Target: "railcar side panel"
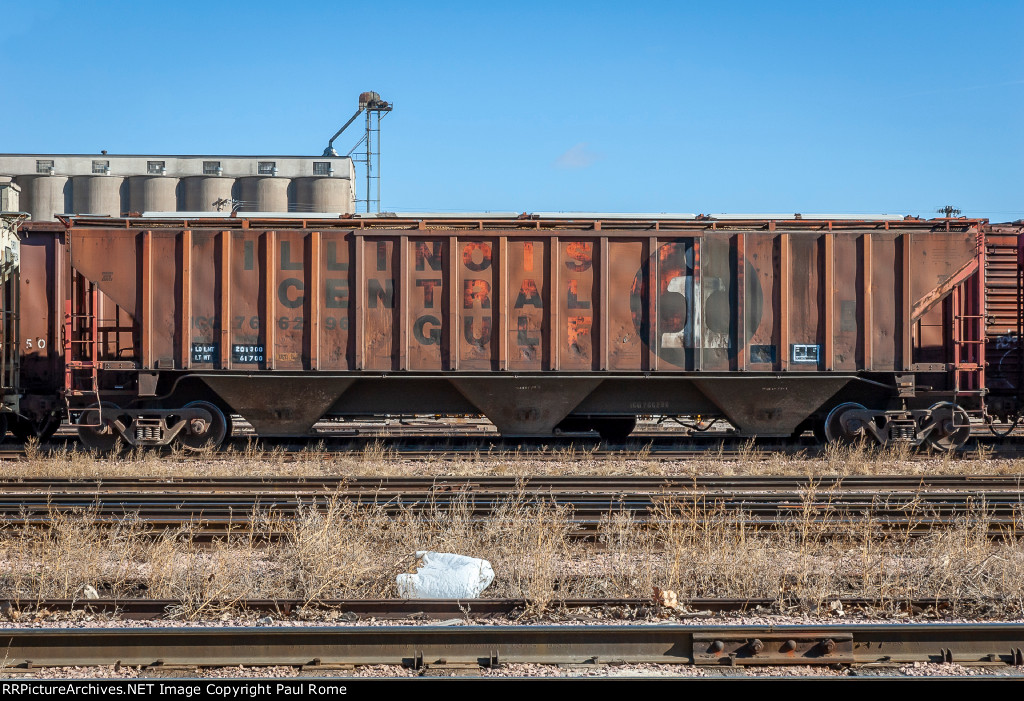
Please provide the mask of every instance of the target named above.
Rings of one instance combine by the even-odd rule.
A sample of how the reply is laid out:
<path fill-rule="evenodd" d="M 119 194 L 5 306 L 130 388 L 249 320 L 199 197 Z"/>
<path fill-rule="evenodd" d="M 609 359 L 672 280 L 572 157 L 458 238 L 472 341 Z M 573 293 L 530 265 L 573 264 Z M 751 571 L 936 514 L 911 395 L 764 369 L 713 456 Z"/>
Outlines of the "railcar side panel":
<path fill-rule="evenodd" d="M 932 304 L 921 313 L 922 327 L 910 329 L 909 309 L 973 259 L 969 237 L 878 233 L 837 235 L 800 232 L 710 232 L 698 237 L 590 238 L 458 237 L 453 257 L 449 238 L 380 233 L 371 236 L 307 231 L 115 231 L 79 229 L 72 245 L 74 266 L 127 313 L 145 318 L 136 353 L 143 369 L 410 371 L 738 371 L 910 370 L 913 350 L 941 347 L 941 305 Z M 355 249 L 358 271 L 350 265 Z"/>
<path fill-rule="evenodd" d="M 599 319 L 608 316 L 609 326 L 607 334 L 602 333 L 599 338 L 606 341 L 607 354 L 602 350 L 602 359 L 607 357 L 607 369 L 613 371 L 636 372 L 648 369 L 649 357 L 645 331 L 650 316 L 644 308 L 646 300 L 644 293 L 649 260 L 648 243 L 642 240 L 612 239 L 607 244 L 607 272 L 601 274 L 598 284 L 600 291 L 599 298 L 608 308 L 598 308 Z"/>
<path fill-rule="evenodd" d="M 863 353 L 862 299 L 857 290 L 863 290 L 863 261 L 861 257 L 861 235 L 842 233 L 834 235 L 833 256 L 833 289 L 831 310 L 833 340 L 832 365 L 829 369 L 848 371 L 862 367 Z M 846 260 L 855 264 L 843 264 Z"/>
<path fill-rule="evenodd" d="M 213 369 L 220 363 L 221 340 L 217 322 L 218 303 L 221 295 L 221 282 L 218 277 L 220 261 L 219 239 L 221 235 L 209 231 L 201 232 L 184 231 L 179 245 L 181 264 L 179 274 L 179 289 L 181 294 L 183 314 L 179 336 L 181 344 L 177 359 L 183 368 L 202 370 Z M 239 323 L 239 328 L 248 328 L 249 318 L 243 316 L 243 323 Z M 204 290 L 212 290 L 212 294 L 203 294 Z"/>
<path fill-rule="evenodd" d="M 527 433 L 546 431 L 579 405 L 607 415 L 651 413 L 666 401 L 664 387 L 638 383 L 622 397 L 598 387 L 609 378 L 684 378 L 673 396 L 694 398 L 683 404 L 704 411 L 709 400 L 741 428 L 786 432 L 857 377 L 895 386 L 895 373 L 926 374 L 934 391 L 953 391 L 956 378 L 951 320 L 966 309 L 971 293 L 960 289 L 977 273 L 979 222 L 965 221 L 953 228 L 930 222 L 729 222 L 643 223 L 626 226 L 612 222 L 468 222 L 376 221 L 372 227 L 346 220 L 272 221 L 226 219 L 218 221 L 73 220 L 69 233 L 73 268 L 129 316 L 134 342 L 118 353 L 138 370 L 180 379 L 182 371 L 206 378 L 226 375 L 340 378 L 322 399 L 327 411 L 346 392 L 370 392 L 360 381 L 410 375 L 436 377 L 445 406 L 459 406 L 463 397 L 498 423 Z M 244 384 L 216 381 L 219 388 L 251 406 L 258 404 Z M 798 375 L 806 402 L 784 402 L 772 393 L 796 391 Z M 548 413 L 552 399 L 529 399 L 550 391 L 562 407 Z M 751 393 L 749 406 L 738 409 L 736 394 Z M 517 375 L 536 376 L 538 381 L 515 384 Z"/>
<path fill-rule="evenodd" d="M 48 393 L 53 397 L 62 384 L 62 347 L 63 315 L 60 311 L 63 307 L 66 294 L 68 272 L 64 246 L 65 228 L 57 223 L 26 223 L 21 228 L 21 245 L 20 318 L 22 387 L 26 392 L 42 395 Z"/>
<path fill-rule="evenodd" d="M 510 278 L 519 282 L 510 281 L 508 291 L 503 300 L 503 313 L 506 319 L 504 345 L 509 349 L 508 360 L 508 369 L 512 371 L 538 372 L 550 367 L 550 344 L 545 342 L 548 333 L 545 299 L 549 298 L 550 292 L 546 274 L 549 250 L 544 240 L 513 240 L 507 246 L 508 266 Z"/>
<path fill-rule="evenodd" d="M 317 261 L 310 264 L 309 289 L 314 291 L 306 298 L 307 308 L 317 312 L 308 329 L 316 344 L 315 362 L 311 363 L 313 369 L 322 370 L 347 371 L 355 368 L 354 349 L 354 333 L 350 322 L 354 307 L 352 278 L 354 270 L 350 254 L 351 233 L 328 230 L 315 232 L 311 247 Z"/>

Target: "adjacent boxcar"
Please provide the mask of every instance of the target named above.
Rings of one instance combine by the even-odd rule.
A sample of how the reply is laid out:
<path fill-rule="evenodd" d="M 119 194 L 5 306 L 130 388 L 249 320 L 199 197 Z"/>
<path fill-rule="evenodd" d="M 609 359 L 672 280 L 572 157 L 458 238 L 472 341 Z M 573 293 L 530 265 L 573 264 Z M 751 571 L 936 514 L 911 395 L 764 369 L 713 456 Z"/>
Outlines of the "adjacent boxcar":
<path fill-rule="evenodd" d="M 358 217 L 331 220 L 217 218 L 191 220 L 76 218 L 67 221 L 72 277 L 65 303 L 65 395 L 86 443 L 103 447 L 119 437 L 131 444 L 215 445 L 229 432 L 229 414 L 240 414 L 262 435 L 304 435 L 322 418 L 396 414 L 483 414 L 505 435 L 545 436 L 560 428 L 594 428 L 606 436 L 627 435 L 638 415 L 725 417 L 742 435 L 783 436 L 812 427 L 833 441 L 861 436 L 953 447 L 966 440 L 968 416 L 983 414 L 985 389 L 985 221 L 968 219 L 750 219 L 680 216 L 654 219 L 523 217 L 502 219 Z"/>
<path fill-rule="evenodd" d="M 20 400 L 20 390 L 19 355 L 17 346 L 20 257 L 20 241 L 16 231 L 25 214 L 18 211 L 4 211 L 17 206 L 17 193 L 7 192 L 8 188 L 0 188 L 0 439 L 7 430 L 7 426 L 17 422 Z"/>
<path fill-rule="evenodd" d="M 46 438 L 58 429 L 67 410 L 61 394 L 65 381 L 63 363 L 64 320 L 63 315 L 64 304 L 70 284 L 70 270 L 66 253 L 66 228 L 61 222 L 26 222 L 21 228 L 20 304 L 19 335 L 16 344 L 19 350 L 21 397 L 19 419 L 8 426 L 14 435 L 22 439 L 35 435 Z"/>
<path fill-rule="evenodd" d="M 1024 387 L 1024 365 L 1022 361 L 1020 340 L 1024 335 L 1024 251 L 1022 238 L 1024 224 L 1018 223 L 996 224 L 985 228 L 985 261 L 986 369 L 985 384 L 988 391 L 986 402 L 988 413 L 1007 422 L 1016 423 L 1021 392 Z"/>

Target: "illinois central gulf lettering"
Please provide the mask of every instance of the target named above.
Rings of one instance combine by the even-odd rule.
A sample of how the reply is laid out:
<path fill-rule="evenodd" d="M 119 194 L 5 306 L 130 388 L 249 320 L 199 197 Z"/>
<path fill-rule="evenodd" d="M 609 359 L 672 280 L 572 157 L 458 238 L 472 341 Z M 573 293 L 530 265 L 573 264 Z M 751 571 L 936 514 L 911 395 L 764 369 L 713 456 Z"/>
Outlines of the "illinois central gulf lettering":
<path fill-rule="evenodd" d="M 590 271 L 593 265 L 593 244 L 589 242 L 570 242 L 565 245 L 568 259 L 564 264 L 570 276 L 566 281 L 566 308 L 568 312 L 566 319 L 567 329 L 566 339 L 568 350 L 578 358 L 585 359 L 589 354 L 589 340 L 592 324 L 592 315 L 583 312 L 591 310 L 591 300 L 585 298 L 587 282 L 586 278 L 573 276 Z"/>
<path fill-rule="evenodd" d="M 461 322 L 459 332 L 464 342 L 480 352 L 490 345 L 493 329 L 495 307 L 506 292 L 512 309 L 519 311 L 508 320 L 514 331 L 513 337 L 519 346 L 533 350 L 541 343 L 541 320 L 535 312 L 545 310 L 548 303 L 542 289 L 544 279 L 535 262 L 537 242 L 509 242 L 511 263 L 505 262 L 512 270 L 519 269 L 524 277 L 510 280 L 508 290 L 494 289 L 495 265 L 493 242 L 481 241 L 460 242 L 451 262 L 459 267 L 462 274 L 445 276 L 445 257 L 450 251 L 442 241 L 417 241 L 412 243 L 410 254 L 413 276 L 409 281 L 411 297 L 423 311 L 412 323 L 412 337 L 421 345 L 441 345 L 446 322 L 442 311 L 446 297 L 445 284 L 457 283 Z M 570 347 L 578 342 L 579 336 L 588 332 L 592 322 L 591 311 L 590 282 L 585 274 L 593 270 L 593 244 L 589 242 L 569 242 L 558 254 L 560 267 L 569 274 L 559 283 L 566 307 L 573 312 L 564 318 Z M 378 279 L 366 279 L 367 308 L 394 307 L 395 283 L 392 278 Z M 372 249 L 378 273 L 391 272 L 393 250 L 387 242 L 377 242 Z M 433 271 L 442 273 L 436 277 L 415 277 L 416 272 L 428 274 Z"/>
<path fill-rule="evenodd" d="M 407 286 L 406 297 L 412 304 L 411 338 L 423 346 L 440 346 L 445 338 L 449 301 L 453 292 L 461 320 L 457 331 L 464 343 L 482 352 L 492 343 L 495 310 L 499 305 L 510 313 L 508 321 L 509 339 L 525 349 L 523 357 L 534 357 L 543 339 L 542 328 L 549 304 L 560 304 L 571 313 L 560 315 L 571 347 L 592 324 L 593 242 L 567 242 L 553 248 L 536 241 L 508 241 L 508 260 L 502 262 L 509 274 L 508 289 L 497 289 L 498 270 L 493 241 L 461 241 L 453 250 L 445 240 L 411 241 L 407 253 L 406 279 L 394 279 L 400 255 L 397 240 L 383 239 L 359 242 L 365 246 L 365 274 L 359 282 L 365 308 L 356 311 L 396 309 L 402 284 Z M 281 308 L 302 310 L 310 293 L 308 275 L 303 273 L 310 261 L 309 245 L 293 240 L 276 241 L 277 266 L 276 295 Z M 320 261 L 322 273 L 317 292 L 324 309 L 350 309 L 350 243 L 343 240 L 324 240 Z M 243 250 L 244 269 L 255 269 L 266 253 L 258 242 L 246 241 Z M 561 271 L 557 288 L 544 289 L 549 255 Z M 457 285 L 450 291 L 446 285 Z"/>
<path fill-rule="evenodd" d="M 477 308 L 488 311 L 491 307 L 490 292 L 490 283 L 484 280 L 476 279 L 465 279 L 464 283 L 463 308 L 471 311 Z M 475 319 L 471 313 L 464 316 L 464 335 L 467 343 L 481 348 L 489 343 L 491 332 L 491 315 L 480 316 L 479 332 L 474 331 Z"/>
<path fill-rule="evenodd" d="M 514 304 L 514 309 L 524 309 L 529 306 L 538 309 L 543 309 L 543 302 L 534 279 L 526 279 L 522 282 Z M 530 317 L 521 313 L 517 318 L 517 330 L 516 343 L 523 347 L 534 347 L 540 343 L 540 338 L 534 333 L 540 329 L 530 329 Z M 527 262 L 531 262 L 527 257 Z"/>
<path fill-rule="evenodd" d="M 322 279 L 324 306 L 331 309 L 348 308 L 348 286 L 347 273 L 350 267 L 347 261 L 339 260 L 339 241 L 326 241 L 324 264 L 326 271 L 336 274 Z M 297 276 L 286 276 L 278 282 L 277 291 L 278 301 L 284 308 L 295 309 L 302 308 L 305 302 L 305 284 L 299 272 Z M 304 262 L 301 250 L 294 250 L 291 241 L 279 241 L 278 248 L 279 271 L 283 272 L 290 271 L 300 271 L 304 269 Z M 253 270 L 255 266 L 255 247 L 253 241 L 245 241 L 243 247 L 243 265 L 245 270 Z M 369 304 L 375 306 L 378 299 L 385 298 L 386 306 L 390 305 L 391 288 L 389 284 L 388 288 L 371 289 Z"/>
<path fill-rule="evenodd" d="M 344 273 L 344 277 L 329 277 L 324 279 L 325 293 L 325 307 L 330 308 L 348 308 L 348 284 L 347 273 L 349 269 L 348 262 L 338 260 L 338 241 L 327 241 L 326 246 L 325 262 L 327 271 Z"/>
<path fill-rule="evenodd" d="M 485 347 L 489 345 L 492 333 L 491 298 L 491 283 L 486 279 L 472 275 L 482 273 L 490 269 L 492 264 L 492 250 L 488 242 L 469 242 L 463 245 L 461 258 L 462 266 L 469 275 L 463 279 L 462 294 L 463 306 L 463 336 L 466 343 L 478 353 L 482 353 Z"/>

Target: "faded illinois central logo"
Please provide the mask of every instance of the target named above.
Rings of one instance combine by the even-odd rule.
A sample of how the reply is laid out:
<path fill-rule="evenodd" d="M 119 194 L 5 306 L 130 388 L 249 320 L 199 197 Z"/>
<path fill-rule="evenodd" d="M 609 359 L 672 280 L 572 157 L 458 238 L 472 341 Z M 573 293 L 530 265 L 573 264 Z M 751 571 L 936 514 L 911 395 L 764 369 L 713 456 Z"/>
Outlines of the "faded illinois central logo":
<path fill-rule="evenodd" d="M 634 325 L 639 337 L 652 347 L 662 360 L 682 368 L 694 367 L 694 353 L 696 349 L 717 352 L 731 358 L 736 357 L 736 261 L 725 242 L 713 256 L 707 255 L 707 243 L 704 247 L 705 255 L 701 256 L 692 238 L 661 245 L 635 274 L 630 294 L 630 306 Z M 763 291 L 755 269 L 745 259 L 744 270 L 746 325 L 746 337 L 750 338 L 760 325 L 763 308 Z M 648 302 L 648 278 L 654 275 L 655 305 Z"/>

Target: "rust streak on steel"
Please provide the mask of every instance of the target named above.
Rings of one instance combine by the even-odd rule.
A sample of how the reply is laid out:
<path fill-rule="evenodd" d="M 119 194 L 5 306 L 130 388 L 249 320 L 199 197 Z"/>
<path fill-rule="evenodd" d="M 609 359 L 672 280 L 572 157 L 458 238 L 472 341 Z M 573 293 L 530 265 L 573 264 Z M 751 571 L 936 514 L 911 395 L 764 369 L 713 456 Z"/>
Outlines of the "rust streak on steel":
<path fill-rule="evenodd" d="M 264 330 L 264 367 L 269 370 L 276 369 L 276 332 L 277 326 L 275 322 L 277 275 L 278 260 L 277 255 L 277 243 L 278 239 L 276 230 L 270 230 L 264 233 L 264 259 L 263 272 L 265 293 L 264 298 L 264 317 L 267 322 L 263 324 Z"/>
<path fill-rule="evenodd" d="M 556 371 L 561 368 L 561 350 L 559 324 L 559 308 L 560 270 L 561 244 L 558 236 L 552 236 L 549 240 L 550 252 L 549 256 L 550 266 L 549 274 L 550 280 L 547 292 L 548 316 L 548 330 L 550 337 L 550 353 L 549 370 Z"/>
<path fill-rule="evenodd" d="M 900 260 L 902 267 L 902 274 L 899 280 L 901 300 L 900 307 L 901 329 L 900 338 L 901 342 L 900 363 L 899 367 L 903 370 L 910 370 L 912 363 L 912 340 L 911 336 L 913 323 L 912 318 L 912 287 L 911 244 L 911 234 L 905 233 L 899 235 L 900 244 L 899 249 Z"/>
<path fill-rule="evenodd" d="M 219 233 L 220 252 L 220 286 L 219 307 L 217 313 L 220 330 L 220 368 L 229 370 L 232 366 L 232 355 L 230 331 L 230 295 L 232 283 L 231 272 L 231 231 L 224 230 Z"/>
<path fill-rule="evenodd" d="M 875 333 L 874 322 L 873 296 L 872 292 L 873 256 L 872 235 L 869 231 L 861 235 L 862 273 L 861 304 L 863 308 L 863 351 L 863 367 L 868 370 L 873 369 L 874 356 L 873 349 L 873 341 Z"/>
<path fill-rule="evenodd" d="M 824 336 L 824 369 L 831 372 L 834 368 L 835 354 L 834 346 L 835 342 L 835 261 L 834 236 L 829 225 L 829 231 L 823 235 L 824 255 L 824 308 L 823 312 L 825 325 Z"/>
<path fill-rule="evenodd" d="M 609 369 L 610 362 L 609 355 L 609 346 L 612 341 L 613 333 L 609 303 L 609 292 L 608 287 L 611 281 L 610 252 L 610 243 L 608 237 L 602 237 L 599 241 L 599 250 L 598 254 L 601 273 L 597 281 L 599 299 L 598 297 L 597 330 L 593 337 L 599 348 L 599 363 L 597 369 L 604 372 Z"/>
<path fill-rule="evenodd" d="M 492 291 L 494 298 L 491 302 L 492 308 L 497 317 L 497 369 L 501 371 L 509 370 L 509 350 L 508 346 L 509 326 L 508 320 L 510 311 L 509 306 L 509 276 L 508 253 L 509 249 L 507 236 L 501 235 L 498 239 L 498 271 L 496 288 Z"/>
<path fill-rule="evenodd" d="M 405 370 L 409 368 L 410 354 L 410 343 L 408 330 L 411 323 L 410 302 L 410 287 L 412 283 L 413 273 L 409 261 L 409 254 L 410 242 L 408 236 L 404 235 L 398 238 L 396 242 L 398 249 L 398 270 L 392 272 L 392 278 L 397 289 L 398 308 L 397 313 L 393 318 L 398 325 L 397 342 L 397 370 Z"/>
<path fill-rule="evenodd" d="M 192 345 L 191 302 L 192 280 L 192 231 L 188 229 L 183 229 L 181 239 L 181 279 L 182 283 L 180 312 L 181 316 L 180 322 L 181 326 L 181 344 L 179 350 L 181 361 L 181 367 L 188 369 L 192 364 L 191 343 Z"/>
<path fill-rule="evenodd" d="M 653 372 L 659 370 L 659 356 L 657 352 L 658 345 L 659 323 L 657 311 L 658 280 L 660 275 L 659 266 L 659 242 L 657 236 L 649 236 L 647 240 L 645 285 L 646 301 L 641 313 L 646 315 L 648 324 L 647 333 L 647 369 Z"/>
<path fill-rule="evenodd" d="M 455 371 L 460 369 L 460 338 L 458 324 L 456 323 L 460 313 L 459 306 L 459 296 L 461 288 L 461 281 L 459 275 L 459 267 L 457 263 L 459 256 L 459 241 L 457 235 L 449 235 L 448 240 L 445 266 L 447 281 L 446 288 L 448 317 L 446 321 L 446 330 L 448 341 L 448 362 L 447 369 Z"/>
<path fill-rule="evenodd" d="M 359 370 L 365 369 L 367 365 L 366 342 L 366 310 L 367 298 L 366 275 L 366 257 L 365 248 L 368 244 L 363 231 L 354 232 L 353 241 L 354 245 L 352 249 L 355 257 L 354 265 L 355 275 L 355 304 L 349 306 L 349 318 L 354 321 L 355 334 L 354 345 L 355 352 L 354 369 Z"/>
<path fill-rule="evenodd" d="M 780 340 L 779 357 L 780 369 L 784 371 L 789 369 L 790 349 L 789 339 L 790 329 L 790 321 L 789 316 L 791 285 L 790 272 L 789 233 L 780 233 L 777 238 L 780 250 L 779 259 L 779 336 Z"/>
<path fill-rule="evenodd" d="M 145 318 L 152 318 L 153 304 L 153 233 L 150 229 L 142 233 L 142 252 L 141 293 L 142 307 Z M 154 367 L 153 330 L 154 324 L 146 324 L 142 330 L 141 338 L 142 350 L 142 363 L 144 368 L 150 369 Z M 92 361 L 98 361 L 98 356 L 93 355 Z M 93 308 L 92 313 L 97 314 L 97 310 Z"/>
<path fill-rule="evenodd" d="M 743 231 L 735 235 L 736 277 L 736 360 L 736 369 L 743 371 L 748 370 L 748 361 L 746 329 L 746 273 L 745 268 L 746 258 L 745 239 L 746 235 Z"/>
<path fill-rule="evenodd" d="M 320 292 L 322 285 L 321 279 L 322 251 L 322 231 L 313 231 L 309 238 L 310 261 L 308 275 L 308 291 L 305 296 L 308 307 L 309 328 L 308 332 L 309 340 L 308 347 L 309 367 L 313 370 L 320 370 L 321 366 L 320 357 L 320 338 L 321 332 L 320 309 L 321 299 Z"/>
<path fill-rule="evenodd" d="M 701 255 L 704 238 L 696 235 L 693 239 L 693 278 L 696 284 L 695 298 L 691 306 L 693 313 L 693 321 L 692 325 L 694 342 L 693 359 L 693 371 L 701 371 L 703 364 L 703 345 L 705 318 L 703 311 L 706 295 L 704 287 L 703 268 L 703 263 Z"/>

